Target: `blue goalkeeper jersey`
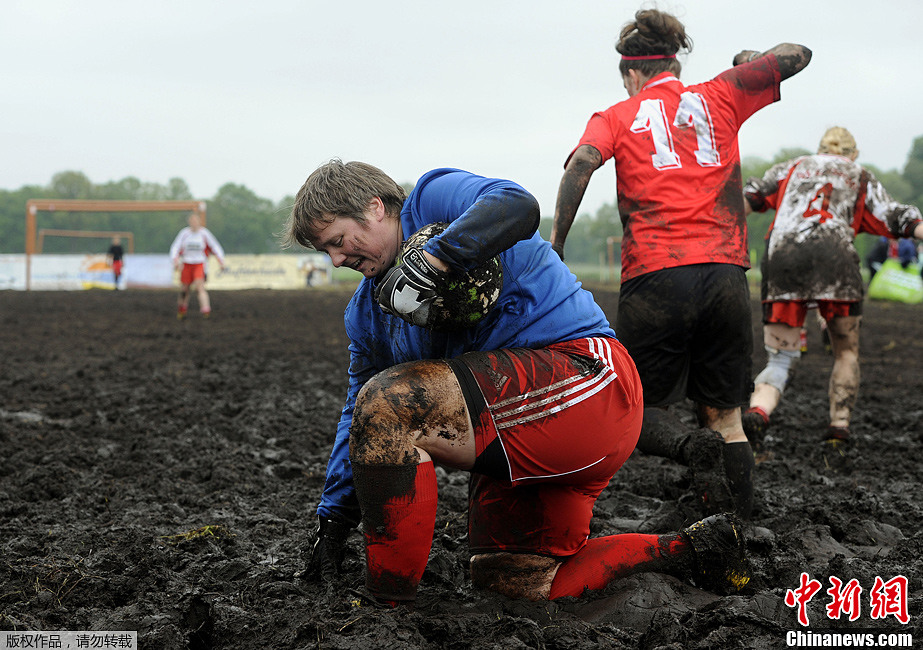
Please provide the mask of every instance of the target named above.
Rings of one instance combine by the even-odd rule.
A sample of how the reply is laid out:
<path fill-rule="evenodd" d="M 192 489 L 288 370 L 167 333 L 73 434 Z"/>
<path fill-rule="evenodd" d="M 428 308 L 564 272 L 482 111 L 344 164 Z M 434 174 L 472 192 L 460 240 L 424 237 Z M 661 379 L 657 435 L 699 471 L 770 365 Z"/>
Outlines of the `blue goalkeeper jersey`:
<path fill-rule="evenodd" d="M 523 197 L 535 201 L 522 187 L 510 181 L 483 177 L 455 169 L 436 169 L 422 176 L 405 202 L 400 218 L 404 240 L 427 224 L 441 222 L 450 224 L 445 231 L 428 241 L 423 249 L 446 262 L 455 271 L 471 270 L 498 254 L 502 263 L 503 286 L 497 302 L 487 316 L 473 328 L 456 332 L 433 332 L 383 312 L 374 298 L 374 290 L 382 276 L 362 280 L 345 311 L 345 324 L 350 343 L 349 387 L 327 470 L 325 487 L 318 509 L 319 516 L 338 516 L 357 523 L 359 516 L 348 455 L 349 433 L 356 397 L 364 383 L 379 372 L 402 362 L 453 358 L 470 351 L 486 351 L 517 347 L 540 348 L 553 343 L 587 337 L 616 337 L 604 313 L 537 230 L 539 219 L 529 219 L 508 206 L 521 205 Z"/>

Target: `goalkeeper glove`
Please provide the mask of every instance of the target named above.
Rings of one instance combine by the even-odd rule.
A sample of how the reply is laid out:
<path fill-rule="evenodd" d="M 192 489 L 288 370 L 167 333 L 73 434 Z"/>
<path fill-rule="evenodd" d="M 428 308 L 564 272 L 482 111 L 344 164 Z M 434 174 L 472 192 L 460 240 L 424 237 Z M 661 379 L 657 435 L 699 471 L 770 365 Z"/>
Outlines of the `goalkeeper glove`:
<path fill-rule="evenodd" d="M 325 582 L 329 582 L 340 574 L 346 548 L 346 541 L 351 531 L 352 527 L 350 523 L 339 518 L 331 517 L 319 517 L 319 522 L 316 537 L 308 567 L 305 573 L 308 577 L 319 578 Z"/>
<path fill-rule="evenodd" d="M 398 317 L 414 325 L 426 327 L 431 326 L 432 304 L 437 296 L 437 289 L 443 282 L 447 274 L 439 270 L 426 259 L 421 249 L 411 247 L 403 255 L 402 262 L 388 271 L 377 288 L 375 298 L 384 312 Z"/>

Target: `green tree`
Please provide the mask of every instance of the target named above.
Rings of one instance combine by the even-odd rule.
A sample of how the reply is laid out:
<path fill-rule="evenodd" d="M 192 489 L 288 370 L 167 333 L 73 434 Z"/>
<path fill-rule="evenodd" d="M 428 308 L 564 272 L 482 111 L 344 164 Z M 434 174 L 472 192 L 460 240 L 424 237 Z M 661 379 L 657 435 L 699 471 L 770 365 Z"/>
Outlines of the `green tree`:
<path fill-rule="evenodd" d="M 909 184 L 911 188 L 911 194 L 913 198 L 911 202 L 918 206 L 923 206 L 923 136 L 919 136 L 914 140 L 903 171 L 903 177 Z"/>
<path fill-rule="evenodd" d="M 221 187 L 216 195 L 208 204 L 207 217 L 208 227 L 221 242 L 227 253 L 273 253 L 281 251 L 276 235 L 281 228 L 276 207 L 270 200 L 258 197 L 254 192 L 242 185 L 227 183 Z"/>
<path fill-rule="evenodd" d="M 54 198 L 67 199 L 90 199 L 94 198 L 93 184 L 86 175 L 81 172 L 73 171 L 66 171 L 55 174 L 52 179 L 50 188 Z"/>

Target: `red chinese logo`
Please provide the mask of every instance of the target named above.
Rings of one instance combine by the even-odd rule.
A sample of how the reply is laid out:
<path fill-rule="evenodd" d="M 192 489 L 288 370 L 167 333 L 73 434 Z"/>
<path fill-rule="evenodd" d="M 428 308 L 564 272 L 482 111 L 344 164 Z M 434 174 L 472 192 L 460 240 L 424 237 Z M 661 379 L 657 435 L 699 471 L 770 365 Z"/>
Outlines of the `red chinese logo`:
<path fill-rule="evenodd" d="M 859 619 L 861 611 L 860 596 L 863 590 L 856 579 L 852 579 L 844 587 L 840 578 L 830 577 L 831 586 L 826 592 L 831 596 L 831 602 L 826 606 L 827 616 L 831 619 L 839 619 L 842 614 L 848 613 L 850 622 Z"/>
<path fill-rule="evenodd" d="M 800 586 L 794 590 L 787 590 L 785 597 L 785 604 L 790 607 L 798 607 L 798 618 L 799 622 L 803 627 L 809 624 L 807 613 L 807 604 L 822 587 L 819 581 L 811 579 L 808 574 L 803 572 L 800 576 Z"/>
<path fill-rule="evenodd" d="M 879 619 L 892 615 L 905 625 L 909 620 L 907 597 L 907 578 L 903 576 L 897 576 L 886 582 L 877 576 L 870 595 L 872 611 L 870 616 L 874 619 Z"/>
<path fill-rule="evenodd" d="M 905 625 L 909 620 L 908 608 L 907 577 L 897 576 L 887 581 L 876 575 L 873 588 L 869 592 L 872 619 L 881 619 L 892 616 Z M 851 622 L 857 620 L 861 614 L 861 596 L 863 589 L 855 578 L 846 583 L 836 577 L 830 577 L 830 587 L 826 592 L 830 597 L 830 601 L 825 607 L 828 619 L 836 620 L 847 614 Z M 798 621 L 803 626 L 808 626 L 807 604 L 822 589 L 822 584 L 803 572 L 800 576 L 799 587 L 787 590 L 784 602 L 788 607 L 798 607 Z"/>

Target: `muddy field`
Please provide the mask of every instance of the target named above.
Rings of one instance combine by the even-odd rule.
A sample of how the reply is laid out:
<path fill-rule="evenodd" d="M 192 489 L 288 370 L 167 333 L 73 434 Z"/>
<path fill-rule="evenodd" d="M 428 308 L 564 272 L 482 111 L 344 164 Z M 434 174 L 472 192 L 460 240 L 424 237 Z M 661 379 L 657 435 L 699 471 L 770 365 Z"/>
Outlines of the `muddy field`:
<path fill-rule="evenodd" d="M 468 580 L 465 518 L 466 474 L 440 471 L 440 502 L 433 550 L 414 611 L 384 610 L 362 605 L 351 591 L 362 583 L 361 537 L 352 536 L 342 583 L 329 589 L 300 578 L 310 546 L 328 451 L 346 389 L 347 346 L 342 320 L 349 290 L 212 293 L 214 315 L 176 321 L 172 292 L 0 292 L 0 630 L 137 630 L 141 649 L 425 648 L 672 648 L 783 648 L 788 630 L 803 630 L 784 598 L 804 571 L 823 585 L 807 608 L 812 632 L 827 628 L 913 633 L 920 644 L 923 595 L 923 306 L 867 302 L 862 337 L 862 389 L 853 424 L 854 445 L 845 458 L 826 458 L 818 441 L 827 421 L 826 385 L 831 360 L 812 321 L 808 353 L 799 366 L 756 465 L 756 509 L 747 536 L 755 577 L 744 595 L 720 598 L 665 575 L 651 574 L 625 579 L 592 596 L 540 604 L 507 600 L 474 590 Z M 632 531 L 664 503 L 681 499 L 690 478 L 681 466 L 636 452 L 597 503 L 593 536 Z M 861 585 L 861 611 L 855 622 L 827 618 L 831 576 Z M 875 619 L 870 603 L 876 576 L 887 582 L 899 575 L 908 578 L 906 593 L 885 602 L 908 607 L 909 623 L 902 625 L 894 612 Z M 595 296 L 614 322 L 617 294 L 600 289 Z M 761 349 L 754 352 L 757 370 L 765 359 Z"/>

